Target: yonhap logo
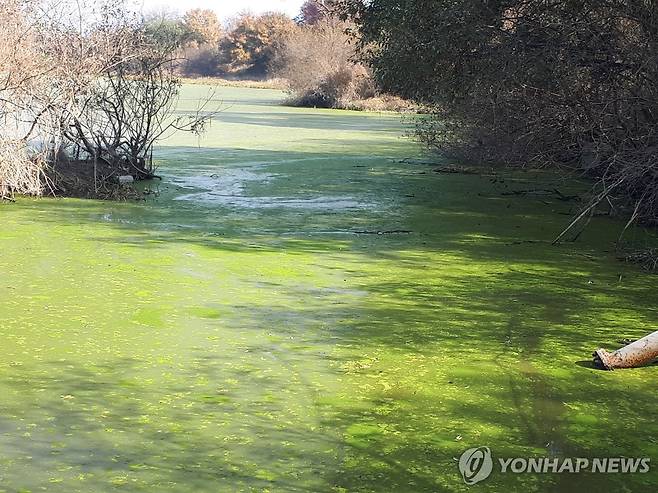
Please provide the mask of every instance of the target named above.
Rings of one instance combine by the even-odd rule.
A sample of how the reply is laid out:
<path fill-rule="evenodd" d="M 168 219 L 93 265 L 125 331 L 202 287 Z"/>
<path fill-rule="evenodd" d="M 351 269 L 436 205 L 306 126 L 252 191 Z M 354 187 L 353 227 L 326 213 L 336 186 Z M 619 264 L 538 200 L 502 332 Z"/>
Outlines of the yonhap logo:
<path fill-rule="evenodd" d="M 547 474 L 580 473 L 585 472 L 611 474 L 617 473 L 626 474 L 647 474 L 650 470 L 651 458 L 607 457 L 592 458 L 576 457 L 510 457 L 497 459 L 499 473 L 528 474 Z M 474 485 L 488 478 L 492 473 L 494 466 L 490 447 L 481 446 L 464 451 L 459 458 L 459 470 L 465 483 L 469 485 Z"/>
<path fill-rule="evenodd" d="M 468 485 L 473 485 L 488 478 L 493 469 L 493 462 L 491 456 L 491 450 L 487 447 L 478 447 L 469 449 L 463 452 L 459 460 L 459 468 L 464 482 Z"/>

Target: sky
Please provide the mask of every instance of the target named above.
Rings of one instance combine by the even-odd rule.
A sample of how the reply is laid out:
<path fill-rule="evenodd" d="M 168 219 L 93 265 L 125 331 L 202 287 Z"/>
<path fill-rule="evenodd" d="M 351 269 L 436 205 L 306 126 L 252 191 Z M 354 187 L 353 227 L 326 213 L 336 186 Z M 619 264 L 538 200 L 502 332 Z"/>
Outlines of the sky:
<path fill-rule="evenodd" d="M 181 13 L 194 8 L 201 8 L 214 10 L 220 19 L 224 20 L 234 16 L 239 13 L 245 11 L 249 11 L 255 13 L 261 13 L 269 11 L 276 11 L 283 12 L 293 17 L 297 15 L 304 0 L 133 0 L 137 5 L 141 5 L 144 12 L 155 10 L 160 11 L 164 10 Z"/>

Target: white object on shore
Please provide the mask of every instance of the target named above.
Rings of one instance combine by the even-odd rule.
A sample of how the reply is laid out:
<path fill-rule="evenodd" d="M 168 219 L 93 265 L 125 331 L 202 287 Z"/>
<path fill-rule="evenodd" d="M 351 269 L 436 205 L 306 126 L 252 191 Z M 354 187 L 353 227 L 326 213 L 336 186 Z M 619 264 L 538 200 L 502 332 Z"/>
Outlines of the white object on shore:
<path fill-rule="evenodd" d="M 134 180 L 133 176 L 129 175 L 123 175 L 118 177 L 119 184 L 123 185 L 124 184 L 129 184 L 134 182 Z"/>

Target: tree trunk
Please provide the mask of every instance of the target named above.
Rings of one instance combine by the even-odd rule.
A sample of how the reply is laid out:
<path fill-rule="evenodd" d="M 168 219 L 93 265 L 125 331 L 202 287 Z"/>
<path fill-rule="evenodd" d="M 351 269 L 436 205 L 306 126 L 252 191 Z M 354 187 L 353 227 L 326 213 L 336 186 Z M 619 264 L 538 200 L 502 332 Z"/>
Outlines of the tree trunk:
<path fill-rule="evenodd" d="M 648 335 L 613 352 L 609 353 L 603 349 L 599 349 L 593 353 L 595 366 L 600 369 L 611 370 L 618 368 L 630 368 L 642 366 L 652 363 L 658 356 L 658 330 Z"/>

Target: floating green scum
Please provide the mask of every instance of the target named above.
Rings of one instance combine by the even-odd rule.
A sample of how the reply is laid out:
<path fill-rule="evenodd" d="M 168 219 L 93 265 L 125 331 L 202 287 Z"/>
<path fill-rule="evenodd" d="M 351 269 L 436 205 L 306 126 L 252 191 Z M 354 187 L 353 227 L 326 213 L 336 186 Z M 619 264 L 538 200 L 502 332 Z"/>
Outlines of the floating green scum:
<path fill-rule="evenodd" d="M 25 199 L 0 207 L 0 491 L 97 492 L 113 491 L 178 492 L 202 491 L 319 492 L 556 491 L 652 491 L 658 487 L 658 463 L 647 474 L 495 474 L 475 486 L 466 486 L 457 466 L 462 451 L 486 445 L 498 457 L 658 457 L 656 372 L 651 368 L 602 373 L 588 363 L 594 347 L 619 348 L 618 338 L 638 338 L 656 329 L 657 278 L 616 260 L 612 249 L 622 224 L 596 217 L 575 244 L 549 245 L 568 220 L 574 204 L 553 197 L 508 193 L 531 188 L 530 172 L 495 176 L 487 170 L 474 174 L 434 172 L 445 161 L 422 155 L 421 148 L 403 136 L 408 129 L 396 115 L 280 107 L 282 92 L 228 88 L 220 90 L 223 107 L 202 139 L 184 135 L 170 138 L 156 152 L 163 180 L 143 185 L 152 192 L 145 202 L 108 202 L 68 199 Z M 206 88 L 185 86 L 180 111 L 193 109 Z M 564 187 L 555 176 L 545 174 L 546 188 Z"/>

